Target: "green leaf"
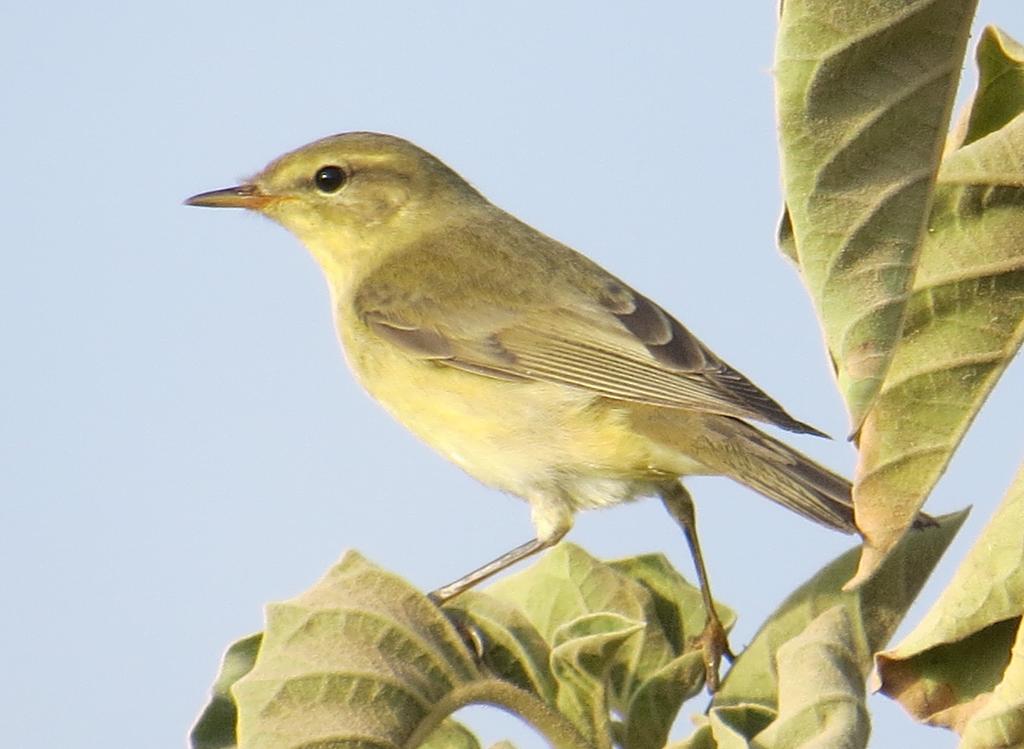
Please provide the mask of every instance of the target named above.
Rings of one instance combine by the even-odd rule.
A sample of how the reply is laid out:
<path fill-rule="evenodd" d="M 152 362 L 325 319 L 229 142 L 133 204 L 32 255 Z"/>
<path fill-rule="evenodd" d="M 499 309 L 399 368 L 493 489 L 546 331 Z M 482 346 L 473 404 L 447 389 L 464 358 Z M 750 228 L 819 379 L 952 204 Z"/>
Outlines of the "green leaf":
<path fill-rule="evenodd" d="M 897 647 L 876 657 L 881 691 L 897 699 L 915 718 L 932 724 L 946 726 L 975 737 L 992 729 L 993 722 L 1016 720 L 1011 706 L 1024 703 L 1024 650 L 1013 651 L 1024 609 L 1024 477 L 1022 466 L 1003 501 L 948 586 L 920 623 Z M 1017 724 L 1017 735 L 1024 737 L 1024 726 Z"/>
<path fill-rule="evenodd" d="M 556 704 L 556 684 L 549 667 L 550 647 L 533 625 L 514 605 L 481 591 L 469 590 L 445 605 L 445 611 L 481 638 L 480 651 L 483 663 L 491 672 L 536 695 L 549 704 Z"/>
<path fill-rule="evenodd" d="M 864 706 L 864 681 L 872 665 L 872 654 L 887 641 L 966 517 L 966 511 L 940 519 L 938 525 L 913 533 L 904 539 L 873 579 L 856 591 L 844 592 L 841 587 L 857 563 L 857 549 L 852 549 L 832 562 L 794 592 L 764 624 L 751 643 L 738 657 L 712 702 L 708 718 L 685 742 L 671 745 L 675 749 L 820 746 L 866 746 L 869 721 Z"/>
<path fill-rule="evenodd" d="M 700 651 L 691 646 L 691 640 L 703 630 L 705 616 L 700 592 L 675 571 L 663 555 L 646 555 L 606 563 L 595 559 L 574 545 L 563 543 L 551 550 L 532 567 L 492 585 L 487 593 L 519 608 L 554 650 L 566 647 L 564 621 L 573 629 L 602 622 L 601 638 L 621 637 L 631 627 L 646 621 L 642 631 L 614 643 L 615 648 L 601 651 L 611 661 L 593 660 L 587 668 L 555 664 L 555 651 L 551 659 L 558 682 L 558 705 L 576 721 L 594 721 L 612 710 L 622 718 L 615 728 L 619 741 L 629 749 L 657 749 L 663 746 L 680 705 L 703 687 L 704 671 Z M 733 612 L 719 604 L 719 612 L 727 628 L 735 619 Z M 586 644 L 588 648 L 609 645 L 600 639 Z M 601 679 L 610 687 L 602 692 Z"/>
<path fill-rule="evenodd" d="M 908 534 L 874 577 L 856 591 L 843 591 L 842 587 L 857 563 L 858 549 L 852 549 L 829 564 L 787 598 L 762 626 L 749 646 L 740 654 L 713 700 L 713 706 L 756 703 L 775 710 L 779 705 L 778 666 L 775 655 L 788 642 L 802 633 L 824 612 L 839 606 L 845 610 L 849 623 L 852 652 L 862 677 L 866 677 L 873 664 L 872 655 L 888 641 L 925 581 L 966 517 L 966 511 L 939 519 L 939 525 Z"/>
<path fill-rule="evenodd" d="M 700 588 L 688 582 L 671 564 L 663 554 L 647 554 L 608 562 L 608 566 L 643 586 L 649 594 L 653 607 L 654 619 L 668 640 L 673 654 L 688 652 L 690 640 L 700 635 L 704 629 L 706 617 Z M 725 605 L 716 602 L 716 607 L 724 627 L 729 630 L 736 621 L 735 612 Z M 659 668 L 663 661 L 653 666 Z"/>
<path fill-rule="evenodd" d="M 624 644 L 644 629 L 644 622 L 631 620 L 613 613 L 596 613 L 582 616 L 559 627 L 554 636 L 554 645 L 551 655 L 551 667 L 559 685 L 557 703 L 560 711 L 572 721 L 580 732 L 599 746 L 610 746 L 611 729 L 608 694 L 611 671 L 616 666 L 616 656 Z"/>
<path fill-rule="evenodd" d="M 441 723 L 417 749 L 480 749 L 479 741 L 472 733 L 461 724 L 456 721 L 449 719 Z"/>
<path fill-rule="evenodd" d="M 1024 746 L 1024 630 L 1018 619 L 1016 638 L 1011 650 L 1012 657 L 999 683 L 966 725 L 959 749 L 987 749 L 991 747 Z"/>
<path fill-rule="evenodd" d="M 736 705 L 712 707 L 706 718 L 688 738 L 683 741 L 670 744 L 666 749 L 749 749 L 754 746 L 751 739 L 763 731 L 775 717 L 775 711 L 757 704 L 736 704 Z"/>
<path fill-rule="evenodd" d="M 666 742 L 676 715 L 683 702 L 698 693 L 703 686 L 704 666 L 701 651 L 689 647 L 689 643 L 702 632 L 705 624 L 705 614 L 700 589 L 686 581 L 661 554 L 649 554 L 611 562 L 610 566 L 639 583 L 650 592 L 656 619 L 648 621 L 648 626 L 657 623 L 666 636 L 676 657 L 659 667 L 655 663 L 643 669 L 627 706 L 623 728 L 623 744 L 630 749 L 660 749 Z M 726 630 L 730 629 L 735 621 L 735 612 L 718 603 L 718 611 Z"/>
<path fill-rule="evenodd" d="M 692 650 L 677 657 L 646 679 L 632 695 L 622 729 L 623 745 L 629 749 L 659 749 L 664 746 L 679 710 L 684 701 L 697 694 L 702 688 L 705 670 L 702 654 L 699 650 Z"/>
<path fill-rule="evenodd" d="M 835 0 L 785 0 L 776 50 L 777 106 L 779 112 L 783 183 L 802 274 L 817 308 L 855 432 L 877 396 L 899 338 L 913 278 L 975 4 L 970 0 L 921 0 L 897 3 L 873 2 L 836 4 Z"/>
<path fill-rule="evenodd" d="M 383 747 L 401 746 L 417 728 L 439 724 L 451 710 L 452 693 L 482 676 L 455 629 L 434 604 L 404 581 L 369 564 L 359 555 L 351 551 L 312 588 L 291 601 L 267 606 L 267 628 L 254 667 L 234 684 L 232 691 L 238 706 L 238 744 L 246 749 L 282 749 L 320 745 Z"/>
<path fill-rule="evenodd" d="M 794 749 L 798 747 L 841 747 L 852 749 L 866 747 L 870 731 L 870 722 L 865 703 L 865 690 L 859 655 L 853 645 L 859 641 L 856 631 L 862 624 L 850 621 L 850 612 L 840 603 L 819 615 L 798 635 L 784 644 L 776 655 L 779 691 L 778 716 L 767 729 L 756 735 L 755 745 L 767 749 Z"/>
<path fill-rule="evenodd" d="M 651 594 L 646 587 L 574 545 L 563 542 L 552 549 L 531 567 L 494 583 L 486 592 L 519 608 L 553 648 L 556 632 L 564 624 L 592 614 L 614 614 L 632 622 L 657 622 L 657 614 Z M 644 631 L 643 637 L 631 638 L 616 654 L 616 663 L 609 676 L 611 680 L 611 708 L 623 711 L 627 709 L 631 694 L 645 679 L 677 656 L 669 639 L 660 626 L 651 626 Z"/>
<path fill-rule="evenodd" d="M 903 335 L 878 401 L 863 425 L 854 494 L 858 525 L 867 540 L 860 567 L 851 586 L 869 577 L 894 543 L 906 532 L 984 401 L 1024 340 L 1024 209 L 1024 188 L 1006 186 L 1006 163 L 1024 163 L 1024 115 L 1019 115 L 1003 128 L 951 154 L 942 164 L 929 230 L 908 309 Z"/>
<path fill-rule="evenodd" d="M 237 708 L 230 690 L 235 682 L 251 670 L 262 642 L 263 633 L 257 633 L 237 641 L 228 647 L 223 658 L 220 670 L 211 691 L 211 700 L 199 717 L 190 734 L 190 744 L 193 749 L 233 749 L 237 744 L 236 728 L 237 716 Z"/>
<path fill-rule="evenodd" d="M 962 145 L 967 145 L 1000 129 L 1024 111 L 1024 47 L 995 26 L 989 26 L 984 29 L 978 42 L 976 57 L 979 73 L 978 88 L 971 106 L 967 128 Z"/>

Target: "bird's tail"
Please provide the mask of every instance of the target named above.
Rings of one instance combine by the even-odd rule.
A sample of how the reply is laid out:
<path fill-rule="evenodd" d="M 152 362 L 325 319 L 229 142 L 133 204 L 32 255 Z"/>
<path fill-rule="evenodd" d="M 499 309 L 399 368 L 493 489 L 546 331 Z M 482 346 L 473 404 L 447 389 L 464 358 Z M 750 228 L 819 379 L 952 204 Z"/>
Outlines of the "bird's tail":
<path fill-rule="evenodd" d="M 789 509 L 827 527 L 846 533 L 858 532 L 854 521 L 850 482 L 780 441 L 737 419 L 721 416 L 715 425 L 717 429 L 729 433 L 726 441 L 731 449 L 717 452 L 717 470 Z"/>

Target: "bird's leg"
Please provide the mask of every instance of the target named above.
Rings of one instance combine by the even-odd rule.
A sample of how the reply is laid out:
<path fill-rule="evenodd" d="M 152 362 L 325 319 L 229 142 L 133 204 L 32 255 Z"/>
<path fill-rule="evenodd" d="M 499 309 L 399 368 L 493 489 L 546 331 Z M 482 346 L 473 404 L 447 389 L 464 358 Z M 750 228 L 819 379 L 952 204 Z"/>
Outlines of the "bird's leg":
<path fill-rule="evenodd" d="M 689 493 L 680 483 L 676 482 L 663 489 L 661 496 L 664 506 L 682 528 L 696 569 L 706 615 L 706 624 L 701 634 L 693 642 L 701 648 L 705 667 L 706 683 L 710 692 L 716 692 L 719 686 L 719 666 L 723 654 L 730 662 L 735 658 L 729 647 L 726 631 L 715 608 L 697 535 L 694 505 Z"/>
<path fill-rule="evenodd" d="M 524 559 L 553 546 L 567 534 L 573 523 L 572 510 L 558 495 L 552 496 L 541 494 L 530 498 L 532 520 L 537 532 L 536 538 L 517 547 L 455 581 L 432 592 L 429 596 L 436 604 L 441 605 L 468 589 Z"/>
<path fill-rule="evenodd" d="M 429 596 L 431 600 L 440 605 L 450 600 L 459 594 L 522 560 L 554 545 L 564 536 L 568 527 L 555 534 L 540 535 L 536 538 L 515 548 L 499 557 L 462 577 L 432 592 Z"/>
<path fill-rule="evenodd" d="M 520 561 L 554 545 L 568 532 L 572 524 L 571 514 L 556 512 L 550 518 L 542 515 L 544 507 L 535 505 L 533 509 L 534 522 L 538 530 L 536 538 L 517 547 L 475 570 L 429 594 L 430 600 L 439 607 L 474 586 Z M 460 635 L 465 644 L 480 662 L 483 656 L 483 637 L 476 627 L 460 616 L 445 612 Z M 538 518 L 538 510 L 542 511 Z"/>

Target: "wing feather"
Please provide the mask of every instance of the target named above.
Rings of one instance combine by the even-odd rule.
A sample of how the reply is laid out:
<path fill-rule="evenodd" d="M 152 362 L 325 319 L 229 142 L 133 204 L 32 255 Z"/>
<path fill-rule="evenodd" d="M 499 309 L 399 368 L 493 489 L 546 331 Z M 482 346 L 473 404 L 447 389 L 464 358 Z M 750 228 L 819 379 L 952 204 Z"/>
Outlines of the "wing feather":
<path fill-rule="evenodd" d="M 538 293 L 512 278 L 496 279 L 481 275 L 479 267 L 466 269 L 477 284 L 487 284 L 487 294 L 471 298 L 460 294 L 451 274 L 460 271 L 449 263 L 392 265 L 366 280 L 353 298 L 357 314 L 374 334 L 414 356 L 485 376 L 511 380 L 547 381 L 585 389 L 607 398 L 764 421 L 792 431 L 823 435 L 817 430 L 797 420 L 738 371 L 726 365 L 681 324 L 660 307 L 591 263 L 574 283 L 552 277 L 552 287 Z M 400 289 L 417 289 L 414 299 L 403 297 Z M 570 258 L 575 264 L 590 263 L 574 252 Z M 481 297 L 493 300 L 489 306 L 482 306 Z M 572 252 L 556 243 L 559 252 Z"/>

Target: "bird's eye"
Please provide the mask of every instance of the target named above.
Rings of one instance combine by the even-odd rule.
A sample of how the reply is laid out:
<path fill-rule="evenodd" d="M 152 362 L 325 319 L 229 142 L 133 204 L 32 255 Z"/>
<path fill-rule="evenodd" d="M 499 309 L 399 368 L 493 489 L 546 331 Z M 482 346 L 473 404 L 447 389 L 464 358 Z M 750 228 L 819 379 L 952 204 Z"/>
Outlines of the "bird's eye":
<path fill-rule="evenodd" d="M 330 165 L 319 168 L 314 177 L 314 183 L 317 189 L 322 193 L 329 194 L 337 192 L 345 183 L 347 176 L 345 172 L 341 167 L 334 165 Z"/>

